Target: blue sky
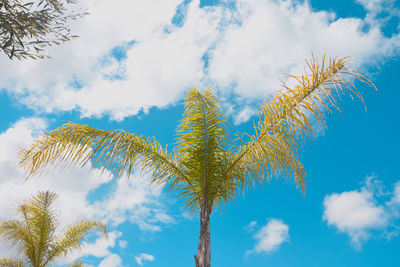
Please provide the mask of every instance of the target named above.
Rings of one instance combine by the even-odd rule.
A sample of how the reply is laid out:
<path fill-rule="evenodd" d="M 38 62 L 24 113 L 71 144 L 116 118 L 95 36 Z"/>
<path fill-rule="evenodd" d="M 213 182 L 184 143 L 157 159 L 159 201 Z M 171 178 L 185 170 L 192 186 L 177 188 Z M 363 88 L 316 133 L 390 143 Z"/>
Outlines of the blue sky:
<path fill-rule="evenodd" d="M 399 120 L 398 101 L 400 94 L 398 83 L 400 46 L 400 2 L 392 0 L 321 1 L 235 0 L 208 1 L 154 0 L 144 1 L 128 0 L 100 1 L 88 0 L 78 4 L 91 13 L 85 19 L 72 23 L 72 29 L 80 38 L 47 51 L 53 58 L 39 61 L 10 61 L 4 54 L 0 55 L 2 73 L 0 80 L 0 220 L 11 218 L 18 202 L 39 190 L 51 189 L 60 195 L 56 207 L 61 210 L 60 227 L 81 218 L 98 218 L 109 224 L 110 238 L 93 236 L 83 250 L 61 261 L 60 265 L 80 257 L 90 266 L 193 266 L 199 234 L 199 219 L 197 214 L 189 214 L 176 194 L 148 184 L 140 172 L 135 172 L 127 182 L 123 177 L 118 183 L 109 176 L 85 168 L 51 172 L 24 183 L 24 172 L 16 165 L 18 148 L 28 145 L 40 133 L 71 121 L 103 129 L 123 129 L 148 136 L 154 136 L 163 144 L 174 146 L 175 129 L 183 111 L 182 102 L 185 91 L 194 87 L 201 89 L 211 87 L 223 102 L 233 130 L 252 133 L 252 119 L 259 107 L 276 93 L 287 74 L 302 74 L 305 59 L 313 56 L 352 56 L 354 67 L 375 82 L 378 92 L 359 83 L 368 111 L 359 100 L 344 96 L 340 101 L 342 113 L 326 114 L 328 128 L 318 130 L 318 138 L 307 142 L 299 156 L 307 170 L 307 191 L 304 197 L 294 184 L 275 177 L 271 182 L 248 191 L 212 215 L 212 266 L 289 266 L 293 267 L 330 266 L 398 266 L 398 254 L 400 247 L 400 229 Z M 0 243 L 0 256 L 14 254 L 4 243 Z"/>

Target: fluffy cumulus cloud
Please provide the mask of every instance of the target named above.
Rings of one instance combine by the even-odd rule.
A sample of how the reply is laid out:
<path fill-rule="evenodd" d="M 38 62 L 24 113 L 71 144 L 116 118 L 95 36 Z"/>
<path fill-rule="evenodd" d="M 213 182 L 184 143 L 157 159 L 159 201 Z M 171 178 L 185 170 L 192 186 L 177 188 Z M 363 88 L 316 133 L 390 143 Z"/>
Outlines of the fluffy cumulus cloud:
<path fill-rule="evenodd" d="M 309 1 L 288 0 L 284 1 L 266 0 L 224 0 L 213 6 L 200 7 L 200 0 L 188 1 L 175 0 L 169 1 L 159 0 L 139 1 L 117 0 L 112 2 L 105 0 L 79 1 L 80 6 L 91 13 L 83 19 L 72 23 L 72 31 L 81 37 L 66 44 L 52 48 L 48 51 L 53 59 L 36 61 L 12 62 L 4 55 L 0 55 L 0 65 L 4 66 L 0 80 L 0 86 L 31 108 L 45 112 L 77 110 L 84 116 L 102 116 L 106 114 L 117 120 L 145 111 L 152 107 L 164 107 L 174 103 L 191 87 L 212 87 L 231 101 L 238 117 L 236 123 L 242 123 L 255 113 L 251 108 L 280 88 L 280 78 L 284 78 L 285 74 L 302 72 L 305 58 L 309 57 L 312 51 L 315 55 L 342 56 L 354 56 L 359 64 L 375 64 L 385 58 L 399 53 L 400 34 L 396 31 L 390 36 L 383 35 L 381 17 L 376 14 L 377 9 L 386 7 L 390 1 L 370 1 L 358 0 L 367 10 L 366 18 L 338 18 L 333 12 L 315 11 L 308 5 Z M 244 110 L 236 104 L 246 103 Z"/>
<path fill-rule="evenodd" d="M 115 247 L 122 234 L 113 228 L 126 221 L 136 224 L 139 228 L 145 231 L 160 231 L 162 225 L 173 223 L 174 219 L 170 216 L 162 203 L 161 194 L 162 188 L 151 186 L 146 178 L 134 173 L 128 182 L 124 178 L 118 183 L 110 183 L 110 175 L 101 174 L 98 170 L 90 171 L 90 165 L 83 168 L 74 168 L 70 170 L 62 170 L 56 169 L 41 177 L 34 177 L 24 183 L 24 172 L 18 165 L 17 153 L 21 147 L 25 147 L 33 140 L 36 135 L 44 130 L 47 125 L 46 121 L 40 118 L 30 118 L 20 120 L 0 135 L 0 220 L 8 219 L 14 217 L 16 208 L 21 201 L 41 190 L 50 190 L 56 192 L 59 196 L 55 203 L 55 208 L 60 211 L 59 224 L 60 228 L 79 219 L 94 218 L 102 220 L 109 225 L 109 239 L 102 236 L 85 245 L 85 249 L 65 260 L 71 261 L 82 256 L 94 256 L 99 258 L 108 257 L 109 261 L 118 262 L 109 250 Z M 0 243 L 0 256 L 10 255 L 9 247 L 4 243 Z M 103 195 L 97 194 L 96 189 L 103 185 Z M 127 246 L 126 241 L 120 240 L 120 247 Z M 92 194 L 96 195 L 96 201 L 90 201 Z"/>
<path fill-rule="evenodd" d="M 369 237 L 369 231 L 367 230 L 384 227 L 387 223 L 383 207 L 378 205 L 375 201 L 371 192 L 365 191 L 354 191 L 344 192 L 340 194 L 335 193 L 326 197 L 323 204 L 325 209 L 324 214 L 324 219 L 331 225 L 335 225 L 339 231 L 348 233 L 350 236 L 352 241 L 355 245 L 359 246 L 361 242 L 367 240 Z"/>
<path fill-rule="evenodd" d="M 139 254 L 141 255 L 135 256 L 135 261 L 141 266 L 143 265 L 145 261 L 153 261 L 155 259 L 153 255 L 144 253 Z"/>
<path fill-rule="evenodd" d="M 256 239 L 256 244 L 252 250 L 247 251 L 247 254 L 254 253 L 259 253 L 263 252 L 270 253 L 280 248 L 281 244 L 285 242 L 289 242 L 289 226 L 282 221 L 282 220 L 271 218 L 266 225 L 262 226 L 255 233 L 253 237 Z M 247 228 L 251 231 L 253 231 L 256 225 L 256 221 L 252 221 Z"/>
<path fill-rule="evenodd" d="M 399 194 L 400 182 L 396 184 L 394 192 L 384 192 L 382 184 L 377 180 L 372 177 L 368 177 L 363 187 L 359 190 L 348 191 L 340 193 L 335 193 L 325 196 L 323 203 L 324 211 L 323 218 L 328 224 L 334 226 L 340 232 L 346 233 L 350 238 L 352 244 L 355 249 L 361 249 L 363 244 L 375 234 L 382 235 L 382 234 L 388 238 L 398 234 L 390 230 L 390 228 L 399 216 L 398 211 L 400 204 L 398 200 Z"/>

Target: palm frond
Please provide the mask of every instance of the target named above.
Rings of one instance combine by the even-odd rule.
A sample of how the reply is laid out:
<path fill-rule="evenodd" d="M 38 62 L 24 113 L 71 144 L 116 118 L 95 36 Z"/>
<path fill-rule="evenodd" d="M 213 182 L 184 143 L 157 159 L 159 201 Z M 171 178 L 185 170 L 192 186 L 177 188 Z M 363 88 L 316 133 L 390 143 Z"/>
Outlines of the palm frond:
<path fill-rule="evenodd" d="M 349 94 L 358 98 L 365 104 L 362 96 L 354 83 L 354 79 L 362 82 L 376 89 L 375 85 L 369 80 L 360 74 L 348 67 L 349 58 L 333 58 L 327 61 L 324 56 L 320 63 L 317 59 L 312 59 L 311 62 L 307 62 L 308 70 L 303 76 L 290 76 L 298 82 L 294 87 L 283 86 L 284 91 L 279 93 L 268 103 L 263 108 L 261 112 L 262 117 L 258 131 L 259 135 L 267 134 L 281 137 L 281 141 L 286 143 L 294 148 L 299 147 L 305 136 L 309 137 L 313 136 L 313 129 L 311 121 L 315 119 L 318 124 L 325 125 L 324 110 L 331 112 L 336 109 L 340 112 L 338 97 L 342 94 Z"/>
<path fill-rule="evenodd" d="M 0 236 L 1 238 L 10 242 L 11 246 L 15 246 L 19 251 L 24 253 L 29 259 L 33 263 L 37 265 L 41 262 L 52 239 L 55 230 L 56 216 L 56 212 L 51 210 L 50 207 L 57 195 L 46 190 L 46 192 L 40 192 L 33 197 L 25 201 L 24 204 L 20 205 L 17 211 L 22 215 L 23 220 L 9 220 L 0 222 Z"/>
<path fill-rule="evenodd" d="M 82 220 L 69 225 L 68 225 L 63 234 L 57 237 L 55 242 L 51 245 L 49 250 L 50 252 L 48 256 L 44 261 L 44 265 L 55 260 L 56 259 L 61 256 L 65 256 L 69 253 L 82 247 L 82 244 L 86 239 L 88 232 L 98 231 L 106 235 L 107 235 L 107 229 L 105 224 L 99 221 L 95 220 Z"/>
<path fill-rule="evenodd" d="M 27 225 L 29 225 L 30 232 L 32 236 L 32 243 L 36 250 L 35 258 L 36 264 L 41 263 L 48 252 L 48 248 L 54 238 L 55 228 L 56 230 L 57 215 L 58 215 L 56 211 L 51 209 L 51 206 L 57 197 L 57 194 L 49 191 L 39 192 L 31 198 L 26 200 L 24 205 L 19 208 L 22 212 L 26 213 L 26 217 Z"/>
<path fill-rule="evenodd" d="M 28 225 L 27 226 L 26 220 L 22 221 L 16 220 L 7 220 L 0 222 L 0 238 L 4 240 L 9 242 L 12 247 L 17 247 L 18 251 L 23 252 L 30 260 L 35 258 L 36 251 L 32 241 L 33 238 Z"/>
<path fill-rule="evenodd" d="M 192 89 L 187 92 L 184 105 L 185 105 L 184 117 L 179 125 L 177 132 L 178 134 L 176 152 L 181 161 L 182 167 L 188 175 L 191 182 L 190 185 L 184 185 L 179 188 L 183 197 L 187 199 L 187 204 L 192 210 L 196 210 L 199 206 L 199 202 L 206 195 L 211 202 L 212 199 L 216 174 L 220 171 L 222 162 L 221 154 L 224 150 L 225 139 L 227 135 L 224 126 L 225 121 L 223 117 L 222 109 L 218 106 L 219 102 L 210 89 L 206 90 L 202 95 L 197 89 Z"/>
<path fill-rule="evenodd" d="M 16 259 L 4 258 L 0 258 L 0 267 L 26 267 L 25 261 L 22 259 Z"/>
<path fill-rule="evenodd" d="M 337 95 L 341 93 L 351 93 L 365 102 L 351 79 L 355 79 L 375 88 L 372 82 L 347 66 L 348 58 L 332 58 L 327 64 L 324 56 L 320 64 L 316 58 L 307 63 L 310 71 L 301 76 L 291 76 L 297 81 L 297 85 L 292 88 L 284 85 L 284 91 L 280 92 L 268 103 L 261 110 L 259 123 L 255 128 L 255 135 L 251 136 L 249 141 L 237 147 L 235 155 L 230 159 L 224 172 L 224 177 L 232 177 L 239 180 L 242 186 L 248 185 L 253 177 L 260 181 L 265 178 L 269 179 L 271 175 L 279 171 L 284 171 L 296 180 L 304 191 L 304 171 L 300 162 L 295 159 L 296 152 L 306 136 L 313 137 L 312 116 L 320 124 L 325 124 L 323 109 L 330 111 L 334 108 L 339 109 Z M 249 178 L 245 178 L 239 175 L 242 170 Z"/>
<path fill-rule="evenodd" d="M 55 236 L 55 230 L 58 213 L 51 208 L 52 204 L 58 195 L 49 191 L 44 192 L 40 192 L 25 201 L 17 210 L 22 216 L 22 220 L 8 220 L 0 222 L 0 238 L 10 242 L 11 246 L 15 246 L 20 254 L 26 259 L 26 264 L 30 266 L 46 266 L 60 257 L 65 256 L 70 252 L 81 247 L 82 242 L 86 240 L 86 233 L 94 231 L 99 231 L 107 235 L 107 227 L 101 222 L 93 220 L 83 220 L 67 226 L 63 234 L 59 236 Z M 4 259 L 0 261 L 0 266 L 26 266 L 24 265 L 1 265 L 2 263 L 7 264 L 15 264 L 8 259 Z M 15 260 L 20 264 L 25 264 L 24 260 Z"/>
<path fill-rule="evenodd" d="M 257 183 L 262 184 L 264 180 L 267 182 L 273 177 L 279 177 L 286 180 L 293 179 L 302 190 L 303 194 L 305 191 L 305 171 L 302 164 L 291 149 L 268 136 L 264 136 L 263 138 L 253 139 L 253 145 L 249 147 L 245 146 L 239 147 L 236 153 L 231 153 L 229 163 L 236 159 L 238 153 L 242 152 L 241 150 L 246 149 L 248 150 L 243 156 L 223 179 L 220 186 L 221 190 L 219 198 L 225 202 L 236 196 L 240 192 L 252 187 Z"/>
<path fill-rule="evenodd" d="M 24 166 L 29 178 L 32 174 L 41 174 L 48 171 L 53 165 L 58 164 L 65 167 L 68 164 L 84 166 L 91 160 L 93 168 L 99 168 L 104 171 L 109 170 L 117 177 L 121 177 L 125 172 L 128 176 L 138 166 L 143 172 L 151 174 L 155 182 L 163 182 L 170 181 L 174 179 L 178 181 L 187 180 L 186 174 L 178 168 L 179 164 L 178 159 L 168 153 L 167 148 L 164 149 L 154 138 L 147 138 L 121 130 L 110 131 L 95 129 L 86 125 L 82 125 L 74 123 L 69 123 L 50 132 L 46 132 L 29 148 L 21 151 L 20 156 L 20 165 Z"/>

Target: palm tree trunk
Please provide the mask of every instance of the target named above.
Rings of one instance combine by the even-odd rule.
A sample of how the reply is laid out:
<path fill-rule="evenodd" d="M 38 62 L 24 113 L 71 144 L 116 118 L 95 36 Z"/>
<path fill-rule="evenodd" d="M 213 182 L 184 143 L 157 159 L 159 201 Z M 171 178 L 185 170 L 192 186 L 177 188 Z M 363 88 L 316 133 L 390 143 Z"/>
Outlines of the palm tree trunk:
<path fill-rule="evenodd" d="M 200 217 L 200 235 L 198 247 L 198 252 L 195 258 L 196 267 L 210 267 L 211 263 L 211 250 L 210 227 L 210 216 L 212 211 L 211 206 L 206 199 L 201 206 Z"/>

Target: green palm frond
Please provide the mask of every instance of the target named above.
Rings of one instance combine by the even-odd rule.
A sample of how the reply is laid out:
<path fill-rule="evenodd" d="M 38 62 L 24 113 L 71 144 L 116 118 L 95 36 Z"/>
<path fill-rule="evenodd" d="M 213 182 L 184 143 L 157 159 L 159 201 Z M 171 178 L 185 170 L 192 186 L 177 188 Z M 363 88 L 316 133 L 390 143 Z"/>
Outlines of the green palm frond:
<path fill-rule="evenodd" d="M 372 82 L 360 74 L 348 67 L 348 58 L 338 58 L 329 59 L 328 63 L 324 56 L 320 63 L 317 59 L 312 59 L 311 62 L 307 62 L 308 68 L 308 72 L 301 76 L 290 76 L 298 82 L 293 88 L 284 85 L 284 91 L 279 93 L 268 103 L 264 107 L 261 112 L 262 116 L 258 130 L 259 135 L 267 134 L 276 136 L 289 145 L 293 147 L 298 147 L 300 142 L 304 140 L 304 135 L 311 137 L 313 134 L 312 119 L 314 118 L 319 125 L 324 125 L 325 121 L 323 113 L 324 109 L 331 113 L 335 109 L 340 110 L 338 102 L 338 97 L 342 94 L 348 94 L 356 96 L 364 103 L 362 96 L 354 84 L 354 80 L 360 81 L 376 89 Z"/>
<path fill-rule="evenodd" d="M 176 153 L 181 161 L 181 165 L 190 178 L 191 184 L 180 188 L 183 197 L 187 199 L 187 204 L 192 210 L 196 210 L 199 206 L 199 201 L 206 195 L 212 202 L 216 174 L 220 171 L 223 162 L 221 156 L 224 150 L 225 140 L 227 135 L 224 126 L 223 111 L 218 105 L 219 102 L 214 95 L 211 90 L 206 90 L 202 95 L 196 88 L 188 91 L 186 95 L 184 117 L 179 125 L 178 130 Z"/>
<path fill-rule="evenodd" d="M 101 222 L 93 220 L 83 220 L 67 226 L 65 232 L 57 237 L 55 233 L 58 213 L 51 208 L 51 206 L 58 195 L 49 191 L 39 192 L 31 198 L 26 200 L 17 210 L 23 220 L 8 220 L 0 222 L 0 238 L 10 242 L 11 246 L 18 248 L 19 255 L 23 256 L 26 261 L 19 259 L 0 259 L 0 266 L 23 266 L 44 267 L 56 260 L 60 257 L 65 256 L 70 252 L 81 247 L 82 243 L 86 238 L 85 234 L 92 231 L 98 231 L 107 234 L 106 226 Z"/>
<path fill-rule="evenodd" d="M 238 179 L 242 189 L 256 180 L 268 179 L 277 172 L 284 172 L 298 182 L 304 193 L 305 185 L 304 181 L 305 173 L 301 164 L 295 157 L 297 151 L 305 136 L 313 137 L 312 116 L 321 124 L 325 123 L 322 108 L 330 111 L 334 108 L 339 109 L 337 98 L 338 93 L 344 93 L 348 92 L 363 100 L 361 95 L 351 80 L 356 79 L 376 88 L 368 79 L 346 66 L 347 58 L 330 59 L 327 65 L 324 57 L 320 63 L 315 59 L 308 63 L 309 72 L 302 76 L 291 76 L 297 80 L 297 85 L 292 88 L 284 85 L 284 91 L 280 92 L 268 103 L 264 106 L 260 113 L 260 122 L 255 128 L 255 135 L 250 137 L 250 141 L 241 146 L 237 147 L 236 154 L 231 159 L 224 173 L 224 177 Z"/>
<path fill-rule="evenodd" d="M 82 125 L 74 123 L 69 123 L 50 132 L 44 134 L 28 149 L 20 151 L 20 164 L 24 166 L 27 172 L 28 177 L 34 174 L 41 174 L 49 170 L 52 165 L 66 163 L 83 166 L 92 160 L 93 167 L 111 171 L 116 177 L 120 177 L 125 173 L 128 175 L 137 167 L 141 168 L 143 172 L 151 174 L 155 182 L 164 182 L 173 180 L 180 181 L 187 181 L 186 174 L 178 168 L 179 164 L 177 158 L 172 156 L 168 153 L 167 148 L 163 149 L 161 145 L 153 138 L 147 138 L 121 130 L 110 131 L 95 129 L 86 125 Z"/>
<path fill-rule="evenodd" d="M 267 183 L 273 177 L 278 177 L 282 179 L 294 179 L 304 192 L 305 186 L 305 171 L 303 166 L 293 153 L 293 151 L 286 149 L 286 147 L 273 142 L 275 140 L 268 140 L 268 137 L 257 141 L 243 156 L 235 165 L 230 172 L 222 178 L 219 187 L 220 190 L 217 197 L 219 205 L 234 198 L 247 189 L 252 187 L 257 183 L 262 184 L 264 179 Z M 228 164 L 237 158 L 237 153 L 230 153 L 227 160 Z M 246 145 L 239 148 L 239 153 L 242 152 L 241 149 L 247 149 Z"/>
<path fill-rule="evenodd" d="M 51 209 L 51 206 L 57 197 L 57 194 L 47 191 L 45 192 L 40 192 L 29 199 L 25 201 L 25 204 L 20 206 L 20 210 L 22 213 L 26 213 L 26 223 L 29 227 L 32 238 L 32 243 L 36 250 L 35 253 L 35 257 L 36 265 L 43 261 L 47 251 L 46 251 L 49 246 L 54 238 L 54 234 L 56 229 L 57 217 L 57 212 Z"/>
<path fill-rule="evenodd" d="M 61 256 L 65 256 L 69 253 L 73 251 L 78 250 L 82 247 L 83 243 L 86 239 L 86 234 L 93 231 L 100 232 L 107 235 L 107 229 L 104 223 L 94 220 L 82 220 L 69 225 L 68 225 L 63 234 L 62 234 L 56 238 L 54 243 L 50 245 L 49 254 L 44 262 L 46 264 L 53 261 Z"/>
<path fill-rule="evenodd" d="M 24 267 L 28 266 L 26 265 L 24 260 L 20 259 L 1 258 L 0 258 L 0 267 Z"/>
<path fill-rule="evenodd" d="M 34 258 L 36 251 L 35 247 L 33 245 L 33 238 L 28 225 L 24 221 L 14 220 L 8 220 L 0 222 L 0 238 L 4 240 L 9 242 L 11 246 L 15 247 L 22 253 L 23 253 L 30 259 Z"/>
<path fill-rule="evenodd" d="M 0 222 L 0 237 L 5 240 L 9 241 L 11 245 L 17 247 L 20 252 L 27 256 L 28 259 L 37 267 L 43 260 L 47 249 L 51 243 L 54 236 L 57 213 L 53 210 L 51 210 L 51 206 L 57 196 L 56 194 L 48 191 L 44 192 L 40 192 L 31 198 L 26 200 L 17 210 L 22 216 L 23 220 L 9 220 Z"/>

